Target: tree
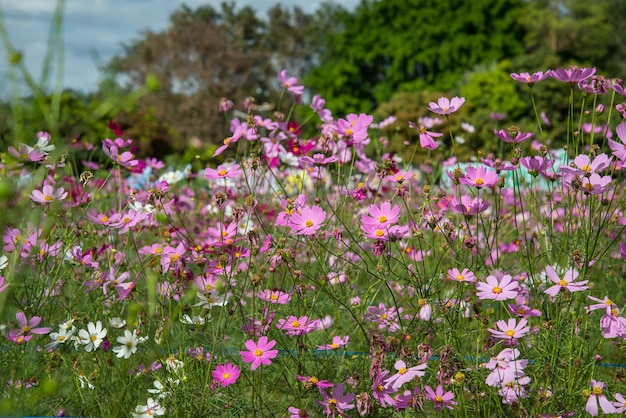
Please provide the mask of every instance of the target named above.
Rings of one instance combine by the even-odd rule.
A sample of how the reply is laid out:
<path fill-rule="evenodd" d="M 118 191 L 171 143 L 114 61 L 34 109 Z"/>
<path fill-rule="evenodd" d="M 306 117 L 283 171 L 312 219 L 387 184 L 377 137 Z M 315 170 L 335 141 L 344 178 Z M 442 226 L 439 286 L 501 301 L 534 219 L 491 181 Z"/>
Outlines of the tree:
<path fill-rule="evenodd" d="M 124 52 L 112 60 L 109 69 L 116 74 L 119 82 L 128 88 L 145 84 L 150 74 L 157 79 L 161 87 L 159 91 L 144 97 L 138 104 L 139 112 L 119 116 L 127 127 L 128 134 L 145 142 L 145 124 L 139 122 L 146 119 L 161 125 L 152 128 L 171 137 L 167 139 L 179 148 L 185 145 L 184 141 L 196 136 L 205 142 L 214 143 L 221 142 L 227 135 L 227 125 L 218 110 L 221 98 L 228 98 L 240 106 L 245 97 L 252 95 L 263 97 L 269 94 L 270 77 L 274 77 L 269 51 L 261 47 L 266 24 L 255 16 L 254 10 L 248 7 L 236 11 L 233 4 L 224 4 L 220 12 L 207 5 L 194 10 L 184 6 L 170 17 L 170 25 L 164 32 L 156 33 L 147 30 L 141 39 L 124 46 Z"/>
<path fill-rule="evenodd" d="M 433 90 L 450 90 L 465 71 L 478 64 L 491 62 L 523 52 L 522 41 L 524 31 L 517 21 L 523 8 L 522 0 L 484 0 L 469 2 L 462 0 L 364 0 L 353 14 L 345 15 L 342 23 L 344 30 L 330 38 L 330 49 L 322 57 L 321 65 L 313 70 L 306 78 L 306 83 L 325 97 L 331 109 L 342 112 L 368 111 L 389 98 L 397 90 L 414 91 L 421 88 Z"/>

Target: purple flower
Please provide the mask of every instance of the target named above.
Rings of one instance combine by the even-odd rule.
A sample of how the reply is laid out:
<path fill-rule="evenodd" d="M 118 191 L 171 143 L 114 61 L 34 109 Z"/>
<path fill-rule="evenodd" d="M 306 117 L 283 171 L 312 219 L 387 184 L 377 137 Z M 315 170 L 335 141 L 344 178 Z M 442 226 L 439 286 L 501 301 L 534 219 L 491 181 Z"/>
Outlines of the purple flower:
<path fill-rule="evenodd" d="M 515 73 L 511 73 L 510 75 L 513 80 L 527 84 L 530 86 L 539 81 L 542 81 L 550 75 L 550 70 L 544 72 L 540 71 L 536 72 L 531 75 L 527 72 L 523 72 L 519 74 Z"/>
<path fill-rule="evenodd" d="M 609 146 L 612 151 L 614 156 L 619 159 L 622 163 L 626 162 L 626 122 L 622 122 L 616 127 L 616 132 L 621 142 L 614 141 L 610 138 L 608 141 Z"/>
<path fill-rule="evenodd" d="M 587 79 L 594 75 L 596 71 L 596 67 L 588 68 L 581 68 L 571 65 L 569 69 L 565 69 L 549 70 L 549 75 L 553 78 L 560 81 L 570 83 L 577 83 Z"/>
<path fill-rule="evenodd" d="M 419 132 L 420 138 L 420 147 L 430 149 L 432 150 L 437 149 L 439 145 L 437 143 L 435 139 L 444 135 L 441 133 L 432 132 L 428 131 L 426 127 L 422 125 L 418 127 L 417 125 L 410 121 L 408 123 L 410 127 L 415 129 Z"/>
<path fill-rule="evenodd" d="M 454 410 L 453 405 L 457 405 L 455 401 L 453 401 L 454 397 L 454 393 L 451 391 L 444 392 L 443 386 L 438 385 L 435 391 L 427 384 L 424 388 L 425 392 L 424 394 L 427 399 L 435 403 L 435 407 L 439 412 L 444 406 L 449 409 Z"/>
<path fill-rule="evenodd" d="M 498 130 L 494 129 L 494 134 L 499 138 L 508 143 L 513 143 L 515 144 L 520 143 L 532 137 L 533 133 L 524 133 L 518 130 L 515 130 L 515 135 L 513 138 L 509 132 L 509 131 L 502 129 Z"/>
<path fill-rule="evenodd" d="M 612 404 L 603 393 L 605 386 L 603 382 L 596 381 L 592 379 L 590 380 L 591 390 L 587 392 L 589 393 L 589 397 L 586 403 L 586 411 L 592 416 L 598 416 L 598 403 L 604 414 L 610 414 L 615 412 L 615 408 Z"/>
<path fill-rule="evenodd" d="M 297 85 L 298 80 L 294 77 L 287 77 L 287 70 L 283 70 L 279 72 L 277 78 L 278 80 L 284 88 L 299 96 L 303 94 L 304 90 L 304 86 Z"/>
<path fill-rule="evenodd" d="M 438 114 L 443 115 L 448 115 L 455 112 L 462 106 L 465 101 L 465 98 L 453 97 L 455 98 L 450 99 L 443 97 L 438 99 L 437 103 L 431 101 L 428 106 L 431 111 Z"/>
<path fill-rule="evenodd" d="M 324 400 L 322 401 L 317 401 L 317 404 L 325 408 L 326 417 L 339 415 L 343 417 L 348 417 L 344 412 L 355 408 L 355 405 L 352 403 L 355 397 L 353 393 L 344 394 L 344 383 L 339 383 L 333 388 L 331 396 L 325 390 L 319 389 L 320 393 Z"/>

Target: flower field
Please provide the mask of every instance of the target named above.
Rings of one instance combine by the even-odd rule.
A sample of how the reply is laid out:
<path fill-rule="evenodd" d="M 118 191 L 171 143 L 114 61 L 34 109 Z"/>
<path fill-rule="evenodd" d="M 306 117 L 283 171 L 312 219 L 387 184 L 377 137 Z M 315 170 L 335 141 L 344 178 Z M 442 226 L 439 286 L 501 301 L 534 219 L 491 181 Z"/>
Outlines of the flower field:
<path fill-rule="evenodd" d="M 473 161 L 457 161 L 456 110 L 468 104 L 463 97 L 444 98 L 427 105 L 432 116 L 410 122 L 415 137 L 405 138 L 403 156 L 385 153 L 386 136 L 394 132 L 394 115 L 377 122 L 368 114 L 333 115 L 320 95 L 307 99 L 297 79 L 282 71 L 277 77 L 294 106 L 258 112 L 253 102 L 234 104 L 225 98 L 220 106 L 232 133 L 213 152 L 215 164 L 198 170 L 136 155 L 135 142 L 121 133 L 94 145 L 78 141 L 68 146 L 45 132 L 32 133 L 33 141 L 8 147 L 1 162 L 2 204 L 15 217 L 4 229 L 0 265 L 0 414 L 78 416 L 162 416 L 311 417 L 493 416 L 544 417 L 619 414 L 626 412 L 626 319 L 619 310 L 625 303 L 626 219 L 622 170 L 626 161 L 625 91 L 621 80 L 597 76 L 595 68 L 572 68 L 511 75 L 511 83 L 527 83 L 532 98 L 535 83 L 566 83 L 571 91 L 565 138 L 549 138 L 547 118 L 535 108 L 537 125 L 526 133 L 516 126 L 492 129 L 501 153 L 477 154 Z M 300 132 L 308 127 L 317 133 L 309 138 Z M 240 106 L 247 118 L 232 116 Z M 464 130 L 472 130 L 471 121 L 462 121 Z"/>

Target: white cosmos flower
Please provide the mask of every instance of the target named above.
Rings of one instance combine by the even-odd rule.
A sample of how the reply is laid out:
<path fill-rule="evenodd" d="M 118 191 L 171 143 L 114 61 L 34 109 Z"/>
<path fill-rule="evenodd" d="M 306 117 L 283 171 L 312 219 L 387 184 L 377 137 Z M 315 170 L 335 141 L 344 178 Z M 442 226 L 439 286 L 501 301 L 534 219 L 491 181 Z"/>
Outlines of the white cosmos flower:
<path fill-rule="evenodd" d="M 150 418 L 154 416 L 160 416 L 165 414 L 166 409 L 158 404 L 154 399 L 148 397 L 146 405 L 139 405 L 135 408 L 135 412 L 132 413 L 133 417 L 140 418 Z"/>
<path fill-rule="evenodd" d="M 100 345 L 107 334 L 107 329 L 102 327 L 101 321 L 97 321 L 96 324 L 90 322 L 87 326 L 87 330 L 80 330 L 78 336 L 79 343 L 84 345 L 85 351 L 90 352 L 96 350 Z"/>
<path fill-rule="evenodd" d="M 1 257 L 0 255 L 0 271 L 4 269 L 8 264 L 8 259 L 6 255 L 2 255 Z"/>
<path fill-rule="evenodd" d="M 181 318 L 181 322 L 185 324 L 194 325 L 204 325 L 206 321 L 205 318 L 194 314 L 193 318 L 186 314 Z"/>
<path fill-rule="evenodd" d="M 130 330 L 125 330 L 124 335 L 117 338 L 117 342 L 122 344 L 113 348 L 112 351 L 116 353 L 118 358 L 123 358 L 127 359 L 133 354 L 137 351 L 137 346 L 139 342 L 139 339 L 135 332 L 131 332 Z"/>

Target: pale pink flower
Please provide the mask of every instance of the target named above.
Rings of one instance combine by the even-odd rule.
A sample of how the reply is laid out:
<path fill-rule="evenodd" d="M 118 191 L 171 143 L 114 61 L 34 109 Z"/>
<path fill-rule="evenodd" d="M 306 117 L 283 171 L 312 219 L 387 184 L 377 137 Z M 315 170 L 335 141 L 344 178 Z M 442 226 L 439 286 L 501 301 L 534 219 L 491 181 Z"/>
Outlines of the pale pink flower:
<path fill-rule="evenodd" d="M 520 288 L 510 275 L 506 274 L 499 280 L 494 276 L 491 275 L 486 278 L 486 282 L 477 282 L 477 295 L 480 299 L 503 300 L 512 299 L 516 297 Z"/>
<path fill-rule="evenodd" d="M 519 323 L 517 323 L 515 318 L 510 318 L 508 321 L 500 320 L 496 322 L 496 327 L 499 329 L 487 329 L 495 338 L 499 338 L 509 340 L 520 338 L 527 334 L 530 330 L 530 327 L 526 326 L 528 321 L 524 318 L 520 319 Z"/>
<path fill-rule="evenodd" d="M 605 387 L 605 383 L 601 382 L 591 379 L 590 383 L 591 387 L 590 395 L 586 403 L 586 411 L 592 416 L 598 416 L 598 404 L 602 410 L 603 414 L 608 414 L 615 413 L 615 408 L 611 402 L 607 398 L 603 393 Z"/>
<path fill-rule="evenodd" d="M 37 203 L 46 204 L 51 203 L 56 200 L 62 200 L 67 197 L 68 193 L 61 187 L 56 190 L 54 190 L 53 186 L 47 184 L 43 186 L 41 191 L 37 190 L 33 190 L 30 196 L 31 200 Z"/>
<path fill-rule="evenodd" d="M 428 105 L 430 111 L 442 115 L 448 115 L 458 110 L 462 106 L 465 101 L 465 98 L 454 97 L 451 100 L 445 97 L 442 97 L 438 99 L 437 103 L 431 101 Z"/>
<path fill-rule="evenodd" d="M 427 363 L 420 364 L 420 365 L 409 368 L 403 360 L 399 360 L 394 364 L 394 368 L 399 372 L 384 380 L 386 387 L 390 387 L 394 389 L 399 389 L 403 384 L 408 382 L 412 380 L 416 377 L 423 377 L 425 374 L 425 370 L 427 367 Z"/>
<path fill-rule="evenodd" d="M 543 291 L 547 294 L 553 297 L 557 295 L 562 288 L 572 292 L 580 291 L 588 289 L 587 280 L 576 282 L 575 281 L 579 273 L 574 269 L 570 269 L 566 271 L 562 278 L 560 278 L 553 267 L 548 265 L 545 269 L 547 277 L 556 284 Z"/>

